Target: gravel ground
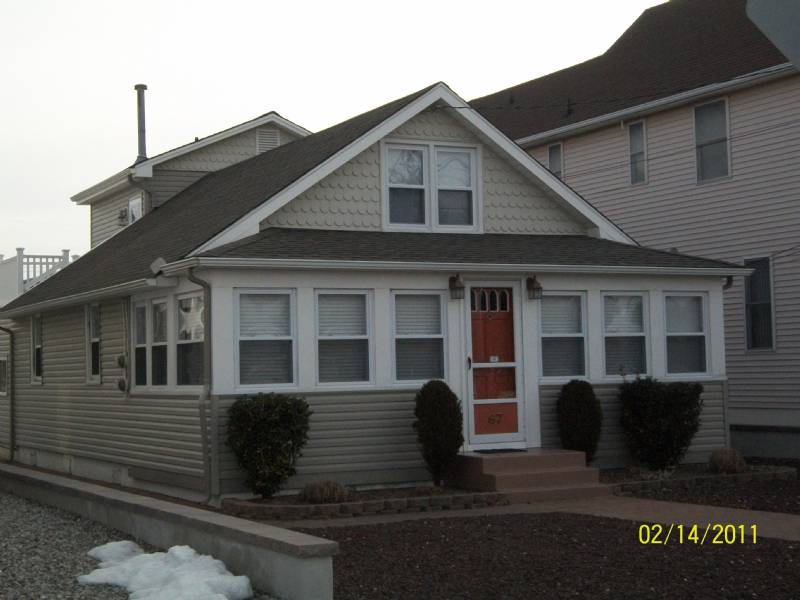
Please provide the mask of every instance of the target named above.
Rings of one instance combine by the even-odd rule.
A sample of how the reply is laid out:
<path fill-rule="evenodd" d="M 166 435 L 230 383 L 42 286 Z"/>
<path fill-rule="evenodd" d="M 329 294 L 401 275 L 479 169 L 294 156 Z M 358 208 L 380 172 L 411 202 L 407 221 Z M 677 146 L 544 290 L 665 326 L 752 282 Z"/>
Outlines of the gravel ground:
<path fill-rule="evenodd" d="M 597 599 L 632 600 L 666 599 L 741 600 L 747 599 L 798 600 L 800 544 L 761 538 L 755 546 L 695 546 L 689 545 L 643 546 L 638 543 L 638 524 L 620 520 L 556 513 L 420 520 L 376 525 L 314 529 L 307 532 L 338 541 L 342 550 L 334 560 L 335 600 L 413 599 L 418 600 L 513 600 Z"/>
<path fill-rule="evenodd" d="M 91 572 L 98 562 L 85 555 L 93 547 L 112 541 L 132 538 L 94 522 L 11 495 L 0 494 L 0 598 L 7 600 L 59 599 L 126 600 L 129 595 L 120 588 L 108 586 L 86 586 L 76 583 L 77 576 Z"/>

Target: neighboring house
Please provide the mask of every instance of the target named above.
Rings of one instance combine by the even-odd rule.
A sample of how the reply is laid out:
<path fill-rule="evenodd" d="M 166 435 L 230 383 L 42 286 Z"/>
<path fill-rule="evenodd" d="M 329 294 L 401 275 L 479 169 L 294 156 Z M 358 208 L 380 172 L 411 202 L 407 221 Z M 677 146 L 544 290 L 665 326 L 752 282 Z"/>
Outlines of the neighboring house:
<path fill-rule="evenodd" d="M 26 254 L 23 248 L 17 248 L 14 256 L 5 259 L 0 253 L 0 306 L 4 305 L 43 281 L 74 260 L 78 258 L 76 254 L 70 257 L 69 250 L 64 250 L 58 255 L 40 255 Z"/>
<path fill-rule="evenodd" d="M 427 478 L 412 428 L 414 395 L 425 380 L 442 377 L 463 401 L 466 449 L 558 447 L 555 402 L 561 384 L 576 376 L 590 379 L 603 403 L 606 415 L 598 462 L 619 465 L 627 460 L 618 423 L 617 387 L 624 374 L 648 373 L 666 380 L 703 381 L 705 405 L 701 427 L 687 458 L 700 461 L 725 442 L 722 288 L 726 280 L 750 271 L 729 263 L 643 248 L 486 121 L 441 83 L 205 176 L 0 311 L 16 331 L 14 357 L 14 458 L 19 462 L 197 499 L 245 491 L 241 474 L 226 444 L 226 410 L 238 395 L 274 391 L 303 395 L 313 410 L 309 442 L 289 487 L 325 477 L 351 484 L 417 482 Z"/>
<path fill-rule="evenodd" d="M 728 406 L 732 443 L 750 455 L 800 456 L 800 156 L 800 74 L 747 18 L 744 0 L 673 1 L 646 10 L 603 56 L 471 102 L 475 108 L 643 245 L 724 259 L 756 270 L 747 280 L 737 279 L 725 293 Z"/>

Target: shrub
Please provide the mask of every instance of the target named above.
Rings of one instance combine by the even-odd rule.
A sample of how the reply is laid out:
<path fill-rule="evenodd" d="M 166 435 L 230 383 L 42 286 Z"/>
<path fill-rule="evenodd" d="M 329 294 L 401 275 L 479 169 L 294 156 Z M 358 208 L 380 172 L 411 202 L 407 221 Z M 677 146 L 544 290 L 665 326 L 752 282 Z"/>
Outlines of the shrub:
<path fill-rule="evenodd" d="M 557 415 L 562 447 L 571 450 L 585 451 L 587 463 L 593 459 L 599 440 L 603 415 L 600 403 L 596 398 L 592 385 L 585 381 L 573 380 L 562 386 L 557 402 Z"/>
<path fill-rule="evenodd" d="M 299 498 L 300 502 L 315 504 L 322 504 L 346 502 L 349 497 L 349 490 L 339 482 L 330 480 L 313 482 L 306 485 L 299 494 Z"/>
<path fill-rule="evenodd" d="M 745 472 L 748 468 L 745 460 L 742 456 L 740 452 L 732 448 L 726 448 L 722 447 L 713 451 L 709 460 L 709 469 L 715 472 L 731 474 Z"/>
<path fill-rule="evenodd" d="M 303 398 L 271 393 L 239 397 L 229 410 L 228 443 L 236 456 L 239 466 L 245 470 L 247 485 L 256 493 L 268 497 L 276 493 L 287 479 L 296 473 L 294 465 L 308 439 L 310 409 Z"/>
<path fill-rule="evenodd" d="M 433 380 L 425 384 L 416 395 L 415 404 L 415 421 L 413 425 L 427 468 L 431 475 L 434 485 L 440 486 L 445 476 L 453 466 L 463 442 L 461 404 L 457 397 L 443 381 Z"/>
<path fill-rule="evenodd" d="M 647 376 L 620 385 L 619 398 L 621 405 L 621 423 L 629 451 L 638 462 L 654 470 L 663 470 L 678 464 L 685 454 L 691 441 L 699 427 L 699 420 L 702 408 L 702 385 L 695 383 L 675 383 L 665 384 Z"/>

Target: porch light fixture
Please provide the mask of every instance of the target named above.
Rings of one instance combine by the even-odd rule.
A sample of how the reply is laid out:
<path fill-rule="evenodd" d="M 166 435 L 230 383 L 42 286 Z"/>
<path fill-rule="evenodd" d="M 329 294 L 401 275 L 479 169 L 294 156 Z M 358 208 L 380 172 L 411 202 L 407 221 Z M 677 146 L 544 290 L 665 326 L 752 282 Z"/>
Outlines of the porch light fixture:
<path fill-rule="evenodd" d="M 464 299 L 465 295 L 465 287 L 464 283 L 463 278 L 460 273 L 450 277 L 449 282 L 450 297 L 454 300 L 459 300 Z"/>
<path fill-rule="evenodd" d="M 526 278 L 526 286 L 528 298 L 531 300 L 537 300 L 541 299 L 543 294 L 543 290 L 541 284 L 537 281 L 536 276 Z"/>

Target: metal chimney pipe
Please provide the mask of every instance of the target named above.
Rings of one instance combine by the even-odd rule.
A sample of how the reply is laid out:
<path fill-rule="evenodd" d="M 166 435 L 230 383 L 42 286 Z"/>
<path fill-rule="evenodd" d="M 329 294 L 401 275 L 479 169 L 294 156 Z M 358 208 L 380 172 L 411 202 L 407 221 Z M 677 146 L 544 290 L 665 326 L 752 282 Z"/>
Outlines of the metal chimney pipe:
<path fill-rule="evenodd" d="M 135 163 L 136 164 L 147 159 L 146 144 L 145 111 L 145 100 L 144 95 L 147 88 L 146 84 L 136 84 L 134 88 L 137 93 L 137 106 L 138 128 L 138 153 Z"/>

